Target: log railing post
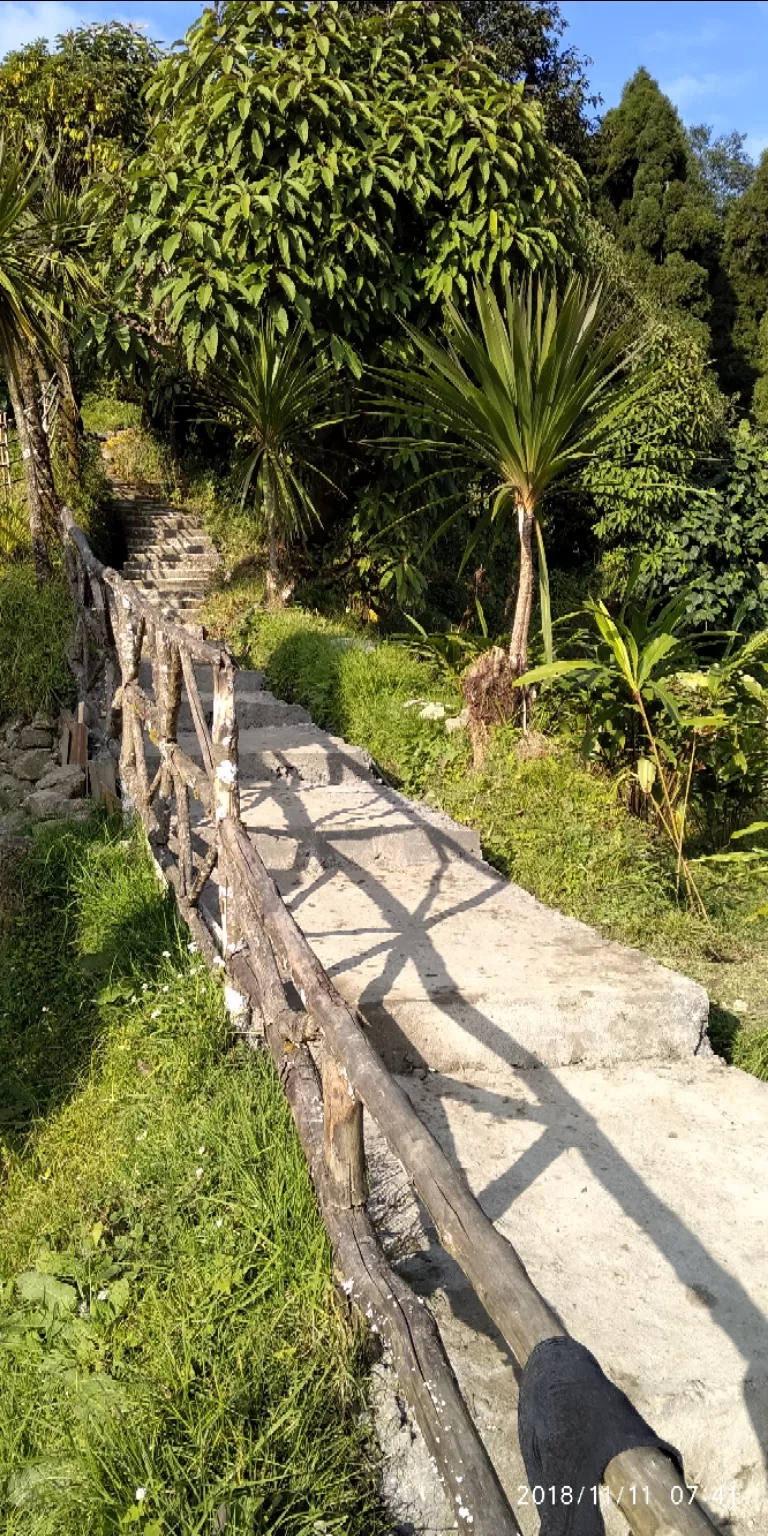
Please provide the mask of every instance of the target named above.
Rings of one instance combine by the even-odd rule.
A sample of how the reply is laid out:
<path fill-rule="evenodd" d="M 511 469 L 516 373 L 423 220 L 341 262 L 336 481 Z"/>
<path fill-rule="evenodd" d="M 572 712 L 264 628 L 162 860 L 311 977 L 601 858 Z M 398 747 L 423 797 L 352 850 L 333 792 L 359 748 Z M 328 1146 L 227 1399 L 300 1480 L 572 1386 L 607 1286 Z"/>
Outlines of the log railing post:
<path fill-rule="evenodd" d="M 121 728 L 120 775 L 123 813 L 130 816 L 136 809 L 140 810 L 141 788 L 140 767 L 137 757 L 137 732 L 141 727 L 135 716 L 130 700 L 130 685 L 138 680 L 145 624 L 143 618 L 136 615 L 126 594 L 118 590 L 115 604 L 116 622 L 115 636 L 121 673 Z"/>
<path fill-rule="evenodd" d="M 363 1124 L 363 1105 L 352 1089 L 345 1071 L 338 1064 L 333 1056 L 326 1054 L 322 1064 L 322 1083 L 324 1110 L 324 1156 L 331 1200 L 339 1209 L 350 1209 L 364 1205 L 368 1193 Z"/>
<path fill-rule="evenodd" d="M 176 742 L 181 698 L 181 665 L 178 647 L 166 639 L 161 627 L 157 626 L 154 637 L 153 660 L 153 680 L 158 722 L 158 745 L 161 756 L 156 812 L 158 828 L 156 835 L 158 844 L 167 845 L 170 827 L 171 802 L 174 789 L 174 780 L 168 757 L 168 744 Z"/>
<path fill-rule="evenodd" d="M 238 940 L 236 914 L 232 896 L 228 862 L 219 834 L 221 824 L 230 818 L 238 822 L 240 809 L 237 738 L 237 726 L 235 709 L 234 672 L 230 662 L 223 660 L 213 671 L 213 719 L 212 723 L 213 787 L 213 805 L 219 854 L 219 894 L 224 960 Z"/>

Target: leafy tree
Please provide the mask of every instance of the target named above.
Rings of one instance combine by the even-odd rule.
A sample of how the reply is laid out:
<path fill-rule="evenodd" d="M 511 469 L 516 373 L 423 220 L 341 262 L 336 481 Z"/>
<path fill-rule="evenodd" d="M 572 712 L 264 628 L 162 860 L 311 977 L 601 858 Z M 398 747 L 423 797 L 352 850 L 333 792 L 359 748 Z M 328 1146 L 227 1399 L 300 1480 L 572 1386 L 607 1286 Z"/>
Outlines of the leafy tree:
<path fill-rule="evenodd" d="M 426 442 L 431 451 L 454 462 L 464 460 L 494 483 L 481 525 L 516 525 L 519 545 L 519 571 L 507 668 L 502 667 L 497 648 L 481 657 L 466 674 L 464 688 L 475 728 L 486 726 L 507 711 L 515 693 L 509 685 L 526 671 L 534 585 L 533 533 L 538 536 L 541 562 L 544 553 L 538 518 L 553 486 L 574 475 L 627 410 L 629 398 L 618 378 L 629 339 L 626 331 L 609 326 L 600 292 L 572 278 L 560 299 L 555 288 L 534 280 L 514 293 L 507 283 L 503 314 L 491 289 L 476 287 L 475 298 L 481 331 L 475 332 L 452 304 L 447 304 L 447 347 L 411 331 L 424 362 L 418 369 L 390 373 L 394 393 L 381 404 L 406 416 L 416 409 L 438 434 Z"/>
<path fill-rule="evenodd" d="M 724 262 L 735 296 L 736 306 L 732 335 L 732 344 L 736 359 L 733 378 L 734 386 L 747 392 L 759 373 L 761 364 L 759 330 L 762 318 L 768 309 L 768 150 L 762 155 L 752 184 L 742 197 L 732 204 L 726 220 Z"/>
<path fill-rule="evenodd" d="M 674 107 L 645 69 L 640 69 L 625 86 L 620 105 L 605 115 L 596 143 L 595 209 L 634 264 L 644 281 L 663 304 L 678 308 L 700 322 L 699 334 L 708 343 L 707 325 L 712 309 L 712 280 L 719 267 L 721 240 L 719 218 L 691 153 L 684 127 Z"/>
<path fill-rule="evenodd" d="M 632 401 L 623 417 L 614 423 L 603 445 L 584 468 L 583 484 L 593 501 L 596 512 L 595 534 L 602 552 L 602 568 L 607 590 L 612 591 L 622 586 L 634 555 L 643 554 L 646 574 L 658 573 L 670 525 L 681 518 L 688 503 L 689 489 L 697 461 L 712 445 L 723 428 L 725 405 L 707 365 L 706 355 L 698 341 L 672 320 L 660 319 L 652 313 L 645 315 L 648 387 Z"/>
<path fill-rule="evenodd" d="M 600 97 L 591 92 L 586 71 L 592 60 L 582 57 L 574 47 L 562 48 L 560 41 L 568 25 L 556 0 L 457 0 L 463 22 L 479 41 L 492 50 L 498 72 L 509 82 L 522 81 L 528 94 L 541 103 L 548 137 L 586 170 L 592 167 L 592 138 L 596 125 L 594 113 L 600 103 Z"/>
<path fill-rule="evenodd" d="M 0 66 L 0 128 L 19 150 L 34 151 L 41 146 L 56 159 L 58 184 L 72 189 L 92 174 L 114 175 L 126 160 L 126 152 L 138 147 L 148 124 L 143 103 L 143 92 L 161 53 L 135 26 L 114 21 L 79 27 L 61 35 L 53 52 L 43 39 L 7 55 Z"/>
<path fill-rule="evenodd" d="M 287 545 L 303 535 L 311 522 L 319 520 L 311 481 L 331 482 L 316 460 L 315 440 L 319 431 L 340 420 L 331 403 L 339 385 L 332 363 L 306 356 L 302 329 L 297 329 L 282 339 L 269 319 L 253 344 L 247 344 L 242 352 L 231 347 L 224 366 L 215 370 L 215 393 L 223 406 L 227 420 L 235 429 L 240 450 L 239 470 L 243 505 L 250 500 L 269 546 L 268 598 L 278 601 L 280 584 L 279 551 L 281 543 Z"/>
<path fill-rule="evenodd" d="M 764 427 L 768 426 L 768 308 L 760 324 L 758 334 L 757 362 L 760 373 L 754 388 L 753 403 L 754 414 L 758 422 Z"/>
<path fill-rule="evenodd" d="M 399 2 L 386 14 L 288 1 L 280 5 L 229 3 L 205 12 L 190 31 L 184 50 L 162 61 L 149 94 L 156 117 L 148 149 L 131 170 L 132 201 L 116 247 L 125 264 L 125 285 L 152 317 L 157 334 L 179 338 L 189 367 L 202 370 L 217 356 L 221 339 L 267 310 L 278 333 L 286 335 L 295 311 L 318 343 L 328 343 L 335 363 L 357 374 L 379 346 L 404 343 L 398 316 L 424 326 L 444 296 L 465 294 L 471 281 L 553 262 L 571 245 L 582 182 L 578 168 L 545 139 L 540 108 L 518 87 L 505 86 L 472 48 L 452 7 Z"/>
<path fill-rule="evenodd" d="M 696 489 L 686 497 L 681 510 L 668 528 L 660 565 L 661 582 L 671 590 L 686 588 L 688 610 L 698 625 L 722 628 L 733 623 L 740 609 L 742 618 L 751 628 L 765 624 L 768 593 L 768 440 L 744 419 L 730 436 L 721 460 L 706 480 L 700 474 Z"/>
<path fill-rule="evenodd" d="M 744 148 L 747 135 L 733 131 L 727 134 L 722 134 L 713 139 L 711 126 L 702 124 L 688 130 L 689 141 L 704 183 L 719 214 L 723 215 L 735 198 L 742 196 L 753 183 L 756 167 Z"/>

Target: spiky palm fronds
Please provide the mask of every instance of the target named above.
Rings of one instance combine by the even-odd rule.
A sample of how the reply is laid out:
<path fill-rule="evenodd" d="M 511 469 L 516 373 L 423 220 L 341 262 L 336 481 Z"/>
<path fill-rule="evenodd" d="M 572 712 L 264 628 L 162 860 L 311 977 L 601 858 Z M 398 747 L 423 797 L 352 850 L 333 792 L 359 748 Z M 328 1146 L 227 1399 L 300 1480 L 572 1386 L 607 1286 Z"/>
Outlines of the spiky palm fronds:
<path fill-rule="evenodd" d="M 339 384 L 331 362 L 308 355 L 306 331 L 299 326 L 283 339 L 267 319 L 249 346 L 242 349 L 230 347 L 226 363 L 213 370 L 214 393 L 236 431 L 241 453 L 239 465 L 242 504 L 250 498 L 267 534 L 288 543 L 304 536 L 310 523 L 319 519 L 311 484 L 316 476 L 332 487 L 334 483 L 320 465 L 315 436 L 323 429 L 343 419 L 343 413 L 332 409 Z"/>

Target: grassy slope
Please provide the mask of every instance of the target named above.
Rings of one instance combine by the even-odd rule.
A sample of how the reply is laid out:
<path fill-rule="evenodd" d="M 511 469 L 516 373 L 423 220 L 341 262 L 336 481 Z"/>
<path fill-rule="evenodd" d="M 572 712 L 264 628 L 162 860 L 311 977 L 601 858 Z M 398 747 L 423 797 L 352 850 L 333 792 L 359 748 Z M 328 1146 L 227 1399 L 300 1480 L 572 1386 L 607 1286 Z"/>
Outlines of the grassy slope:
<path fill-rule="evenodd" d="M 462 707 L 457 685 L 390 642 L 373 648 L 339 646 L 342 628 L 298 609 L 252 618 L 232 631 L 235 603 L 214 598 L 210 604 L 211 623 L 228 619 L 239 654 L 252 665 L 267 667 L 268 683 L 280 696 L 306 704 L 317 722 L 368 748 L 383 768 L 409 794 L 423 797 L 479 830 L 485 853 L 499 869 L 549 903 L 695 977 L 707 987 L 713 1002 L 711 1036 L 722 1053 L 747 1069 L 768 1078 L 768 924 L 748 922 L 749 913 L 766 897 L 765 887 L 721 883 L 712 873 L 701 875 L 712 920 L 709 927 L 679 905 L 667 856 L 645 826 L 624 812 L 611 781 L 587 770 L 567 745 L 554 743 L 548 756 L 526 760 L 520 756 L 518 733 L 509 728 L 497 732 L 483 773 L 472 774 L 466 733 L 447 736 L 441 722 L 423 721 L 404 704 L 411 698 L 438 699 L 457 711 Z"/>
<path fill-rule="evenodd" d="M 159 888 L 139 838 L 99 822 L 83 829 L 46 828 L 11 880 L 6 864 L 0 924 L 0 1523 L 9 1536 L 63 1536 L 71 1531 L 109 1536 L 136 1524 L 144 1536 L 223 1529 L 231 1532 L 372 1535 L 383 1528 L 370 1452 L 361 1424 L 363 1365 L 360 1338 L 351 1334 L 333 1291 L 328 1248 L 289 1114 L 270 1061 L 231 1044 L 219 988 L 194 952 Z"/>

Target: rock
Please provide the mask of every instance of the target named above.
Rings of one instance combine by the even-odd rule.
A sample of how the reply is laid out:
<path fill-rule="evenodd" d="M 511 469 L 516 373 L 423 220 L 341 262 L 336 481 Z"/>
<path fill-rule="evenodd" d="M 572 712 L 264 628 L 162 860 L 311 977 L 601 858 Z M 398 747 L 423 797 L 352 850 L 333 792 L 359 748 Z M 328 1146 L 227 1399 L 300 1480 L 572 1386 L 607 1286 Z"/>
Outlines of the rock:
<path fill-rule="evenodd" d="M 435 702 L 427 702 L 419 711 L 419 718 L 426 720 L 441 720 L 445 718 L 446 714 L 446 709 L 443 704 Z"/>
<path fill-rule="evenodd" d="M 85 790 L 85 774 L 83 768 L 75 764 L 53 768 L 39 780 L 36 792 L 54 790 L 66 798 L 71 799 L 84 796 Z"/>
<path fill-rule="evenodd" d="M 43 730 L 53 733 L 57 730 L 57 723 L 53 716 L 49 713 L 44 711 L 39 711 L 34 717 L 31 723 L 32 727 L 36 729 Z"/>
<path fill-rule="evenodd" d="M 0 842 L 16 841 L 26 828 L 28 820 L 26 813 L 21 808 L 15 808 L 0 817 Z"/>
<path fill-rule="evenodd" d="M 19 805 L 23 797 L 28 791 L 27 784 L 20 783 L 14 776 L 8 773 L 0 773 L 0 810 L 11 810 Z"/>
<path fill-rule="evenodd" d="M 53 730 L 39 728 L 32 726 L 22 728 L 19 739 L 19 744 L 22 749 L 43 748 L 50 750 L 53 744 Z"/>
<path fill-rule="evenodd" d="M 50 750 L 39 747 L 27 751 L 20 754 L 15 763 L 15 774 L 20 778 L 28 780 L 36 780 L 42 777 L 56 765 L 52 762 Z"/>
<path fill-rule="evenodd" d="M 31 815 L 43 820 L 58 819 L 85 820 L 93 808 L 88 801 L 72 799 L 54 789 L 36 789 L 25 798 L 24 807 Z"/>
<path fill-rule="evenodd" d="M 467 728 L 469 719 L 469 711 L 465 707 L 458 716 L 446 718 L 445 723 L 445 729 L 448 734 L 453 733 L 459 730 Z"/>

